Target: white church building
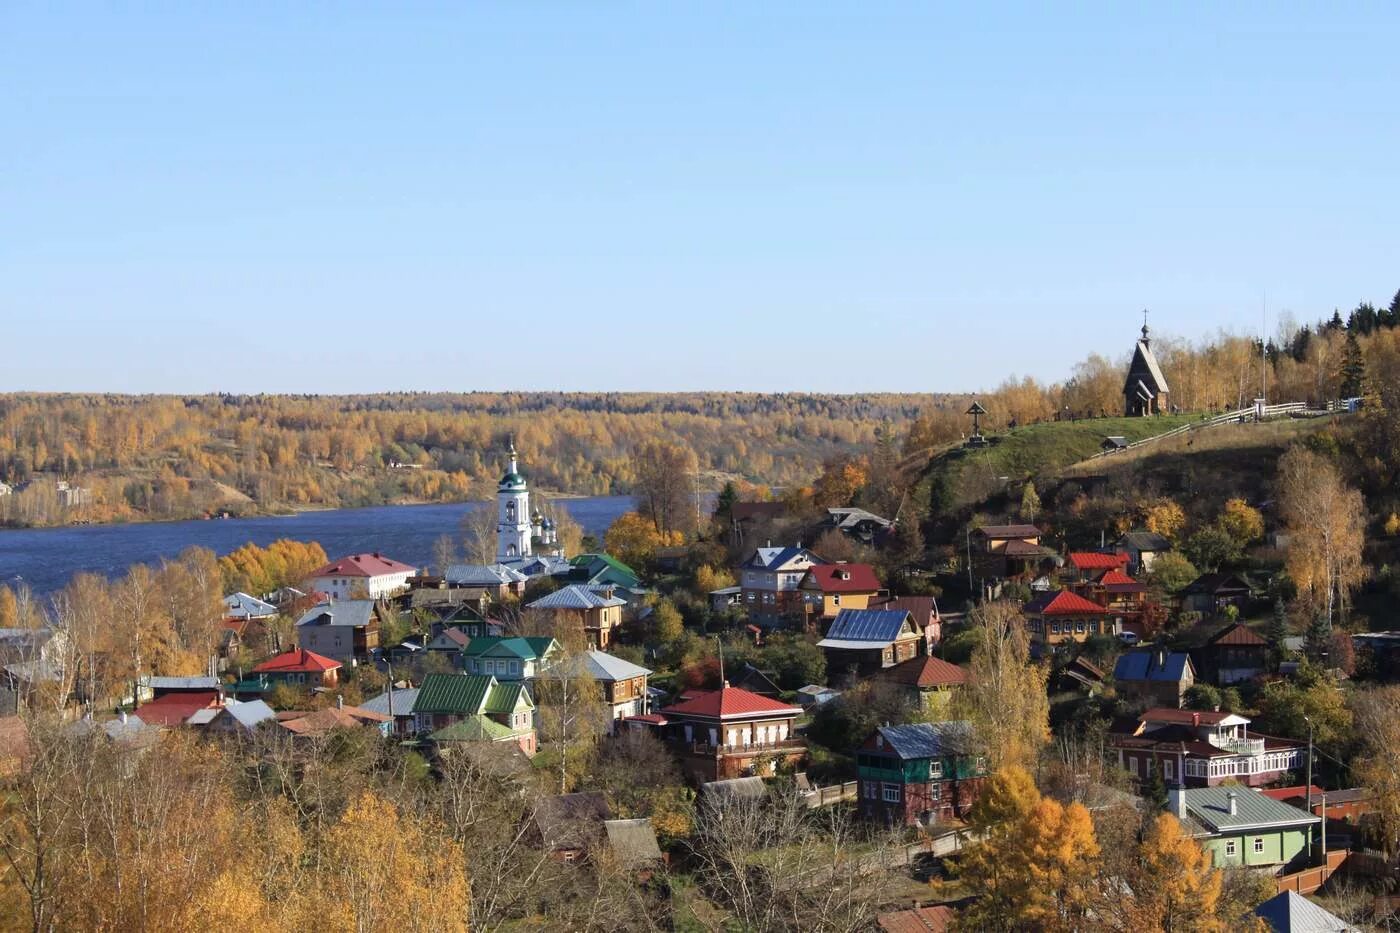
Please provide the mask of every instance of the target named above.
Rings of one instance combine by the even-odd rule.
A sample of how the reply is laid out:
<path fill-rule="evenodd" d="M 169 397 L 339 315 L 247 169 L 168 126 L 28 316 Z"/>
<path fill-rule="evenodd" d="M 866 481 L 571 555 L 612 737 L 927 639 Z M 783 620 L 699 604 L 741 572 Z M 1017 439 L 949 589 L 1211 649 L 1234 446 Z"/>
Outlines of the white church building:
<path fill-rule="evenodd" d="M 509 449 L 507 470 L 498 484 L 497 501 L 497 563 L 531 577 L 567 573 L 570 566 L 559 548 L 554 520 L 530 509 L 528 483 L 520 469 L 516 450 L 512 439 Z"/>

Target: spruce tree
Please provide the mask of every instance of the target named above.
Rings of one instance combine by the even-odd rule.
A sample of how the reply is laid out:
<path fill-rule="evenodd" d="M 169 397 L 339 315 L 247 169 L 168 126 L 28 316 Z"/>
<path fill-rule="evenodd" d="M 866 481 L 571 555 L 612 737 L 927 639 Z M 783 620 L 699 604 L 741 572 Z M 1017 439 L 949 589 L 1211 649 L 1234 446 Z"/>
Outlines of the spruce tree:
<path fill-rule="evenodd" d="M 1306 653 L 1310 659 L 1323 664 L 1327 659 L 1332 632 L 1332 625 L 1325 613 L 1317 612 L 1307 630 L 1306 637 Z"/>
<path fill-rule="evenodd" d="M 1276 663 L 1282 659 L 1285 651 L 1285 641 L 1288 633 L 1287 618 L 1287 610 L 1283 599 L 1280 595 L 1274 602 L 1273 611 L 1266 630 L 1266 637 L 1270 647 L 1270 651 Z"/>
<path fill-rule="evenodd" d="M 1342 398 L 1354 398 L 1362 395 L 1365 379 L 1365 362 L 1355 330 L 1348 330 L 1345 342 L 1340 370 L 1340 394 Z"/>

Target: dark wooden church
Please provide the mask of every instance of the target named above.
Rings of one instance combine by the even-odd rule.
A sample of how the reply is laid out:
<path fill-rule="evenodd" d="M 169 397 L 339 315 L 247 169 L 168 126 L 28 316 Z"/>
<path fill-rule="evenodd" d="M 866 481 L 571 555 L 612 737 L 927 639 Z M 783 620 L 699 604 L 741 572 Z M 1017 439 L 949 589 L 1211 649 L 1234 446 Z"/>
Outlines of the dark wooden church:
<path fill-rule="evenodd" d="M 1124 411 L 1126 416 L 1145 416 L 1169 412 L 1169 386 L 1150 346 L 1149 329 L 1144 320 L 1141 337 L 1137 342 L 1135 352 L 1129 368 L 1123 392 L 1125 401 Z"/>

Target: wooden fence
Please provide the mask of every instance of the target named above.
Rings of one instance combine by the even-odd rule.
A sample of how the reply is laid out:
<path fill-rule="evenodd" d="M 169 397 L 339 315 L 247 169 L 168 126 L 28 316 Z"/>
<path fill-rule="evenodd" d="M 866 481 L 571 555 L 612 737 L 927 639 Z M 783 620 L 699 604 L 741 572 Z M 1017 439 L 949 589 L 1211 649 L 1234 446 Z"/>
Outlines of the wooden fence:
<path fill-rule="evenodd" d="M 1339 871 L 1348 875 L 1357 875 L 1369 878 L 1386 878 L 1394 876 L 1395 871 L 1382 855 L 1359 851 L 1337 850 L 1326 853 L 1324 864 L 1276 877 L 1279 892 L 1292 891 L 1301 894 L 1310 894 L 1322 887 L 1330 877 Z"/>
<path fill-rule="evenodd" d="M 814 808 L 829 806 L 847 800 L 854 800 L 857 796 L 857 782 L 852 781 L 841 784 L 822 787 L 814 787 L 804 795 L 808 808 Z"/>
<path fill-rule="evenodd" d="M 1193 431 L 1229 423 L 1241 423 L 1266 418 L 1305 413 L 1309 411 L 1307 404 L 1302 401 L 1263 406 L 1261 411 L 1254 406 L 1231 411 L 1196 422 L 1185 424 L 1171 430 L 1136 441 L 1123 447 L 1102 451 L 1089 459 L 1097 459 L 1158 442 Z"/>

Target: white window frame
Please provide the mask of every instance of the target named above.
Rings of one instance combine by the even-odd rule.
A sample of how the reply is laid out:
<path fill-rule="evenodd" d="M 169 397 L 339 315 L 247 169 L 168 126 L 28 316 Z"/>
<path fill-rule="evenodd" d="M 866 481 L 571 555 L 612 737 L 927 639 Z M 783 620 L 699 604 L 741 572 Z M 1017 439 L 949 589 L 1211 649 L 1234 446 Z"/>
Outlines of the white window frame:
<path fill-rule="evenodd" d="M 902 799 L 901 785 L 890 783 L 882 783 L 882 801 L 888 803 L 899 803 Z"/>
<path fill-rule="evenodd" d="M 1236 840 L 1230 839 L 1225 841 L 1225 856 L 1228 858 L 1232 858 L 1236 856 Z"/>
<path fill-rule="evenodd" d="M 943 776 L 943 764 L 941 759 L 936 759 L 931 761 L 930 766 L 930 777 L 936 779 L 941 779 Z"/>
<path fill-rule="evenodd" d="M 1253 840 L 1253 848 L 1254 854 L 1258 855 L 1264 853 L 1265 846 L 1263 837 L 1255 837 Z"/>

